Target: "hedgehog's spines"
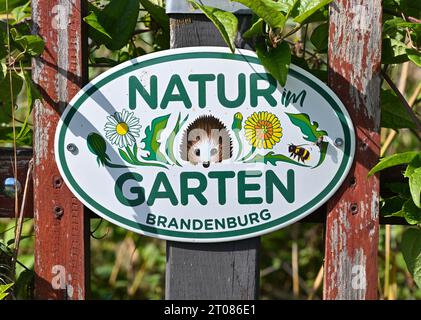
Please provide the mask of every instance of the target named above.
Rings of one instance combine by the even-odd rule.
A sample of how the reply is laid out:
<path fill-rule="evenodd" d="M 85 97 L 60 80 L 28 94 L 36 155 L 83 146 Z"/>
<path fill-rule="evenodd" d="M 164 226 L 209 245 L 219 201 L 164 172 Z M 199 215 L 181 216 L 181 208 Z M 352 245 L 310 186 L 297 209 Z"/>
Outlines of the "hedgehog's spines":
<path fill-rule="evenodd" d="M 230 133 L 227 128 L 225 124 L 219 119 L 211 115 L 201 115 L 191 122 L 185 130 L 183 134 L 180 149 L 180 154 L 182 159 L 188 161 L 187 157 L 188 151 L 191 147 L 196 141 L 187 141 L 188 136 L 191 131 L 195 129 L 201 129 L 205 130 L 208 136 L 211 137 L 212 135 L 212 130 L 222 130 L 227 137 L 229 141 L 230 147 L 230 158 L 232 155 L 232 139 Z"/>

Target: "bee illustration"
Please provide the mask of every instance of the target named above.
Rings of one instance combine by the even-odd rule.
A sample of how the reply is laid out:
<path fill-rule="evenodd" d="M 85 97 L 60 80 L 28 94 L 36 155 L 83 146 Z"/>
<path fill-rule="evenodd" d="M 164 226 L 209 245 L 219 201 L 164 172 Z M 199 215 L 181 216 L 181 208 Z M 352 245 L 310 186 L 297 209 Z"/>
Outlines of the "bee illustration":
<path fill-rule="evenodd" d="M 306 161 L 310 159 L 310 152 L 306 149 L 304 148 L 300 145 L 289 144 L 288 150 L 290 153 L 290 157 L 294 159 L 297 157 L 299 162 L 300 160 L 304 163 Z"/>

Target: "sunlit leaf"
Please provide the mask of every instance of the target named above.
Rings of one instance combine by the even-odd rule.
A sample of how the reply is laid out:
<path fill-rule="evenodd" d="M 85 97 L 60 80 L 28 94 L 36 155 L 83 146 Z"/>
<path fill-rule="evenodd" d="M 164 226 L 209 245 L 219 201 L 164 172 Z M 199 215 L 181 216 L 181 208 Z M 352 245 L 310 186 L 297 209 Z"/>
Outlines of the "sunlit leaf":
<path fill-rule="evenodd" d="M 89 28 L 89 36 L 98 44 L 104 44 L 109 50 L 117 50 L 126 45 L 132 36 L 136 26 L 139 13 L 139 0 L 112 0 L 102 9 L 100 9 L 91 4 L 88 5 L 90 22 L 94 23 L 96 16 L 96 21 L 95 26 L 100 27 L 100 32 L 93 27 Z"/>
<path fill-rule="evenodd" d="M 289 66 L 291 62 L 291 51 L 289 45 L 285 42 L 281 42 L 276 48 L 272 48 L 268 49 L 264 43 L 258 44 L 256 47 L 256 52 L 258 57 L 262 64 L 269 73 L 278 81 L 281 86 L 285 85 L 287 78 Z"/>
<path fill-rule="evenodd" d="M 84 17 L 83 20 L 90 26 L 97 31 L 101 33 L 110 39 L 112 39 L 112 38 L 107 32 L 103 26 L 102 26 L 98 20 L 97 16 L 94 11 L 91 11 L 88 16 Z"/>
<path fill-rule="evenodd" d="M 262 34 L 264 22 L 263 19 L 259 18 L 256 22 L 253 23 L 249 30 L 246 31 L 243 35 L 244 38 L 251 38 Z"/>
<path fill-rule="evenodd" d="M 406 164 L 410 163 L 418 154 L 421 154 L 417 151 L 408 151 L 410 152 L 399 153 L 386 157 L 380 160 L 380 161 L 377 165 L 372 168 L 368 174 L 368 176 L 370 176 L 378 172 L 387 168 L 399 165 Z"/>
<path fill-rule="evenodd" d="M 414 203 L 417 207 L 421 208 L 420 200 L 421 186 L 421 152 L 414 157 L 408 165 L 404 175 L 406 177 L 409 179 L 409 185 L 412 198 Z"/>
<path fill-rule="evenodd" d="M 401 248 L 403 256 L 409 272 L 410 272 L 416 284 L 421 288 L 421 230 L 418 228 L 410 228 L 403 233 L 402 239 Z"/>
<path fill-rule="evenodd" d="M 294 17 L 294 21 L 300 24 L 304 24 L 308 19 L 320 9 L 328 4 L 333 0 L 300 0 L 298 5 L 296 7 L 298 11 L 298 15 Z"/>
<path fill-rule="evenodd" d="M 232 0 L 238 2 L 248 7 L 258 16 L 264 20 L 267 24 L 273 28 L 283 29 L 286 21 L 286 16 L 281 12 L 288 12 L 290 5 L 282 2 L 275 2 L 271 0 Z"/>
<path fill-rule="evenodd" d="M 234 41 L 237 34 L 238 26 L 238 20 L 234 14 L 212 7 L 202 5 L 192 0 L 188 0 L 193 6 L 194 8 L 199 9 L 212 21 L 217 29 L 218 29 L 224 40 L 232 52 L 236 51 Z"/>
<path fill-rule="evenodd" d="M 164 31 L 165 32 L 169 32 L 169 18 L 165 11 L 165 8 L 162 7 L 153 3 L 149 0 L 140 0 L 140 2 L 143 8 L 148 11 L 154 21 L 156 21 Z"/>
<path fill-rule="evenodd" d="M 410 117 L 406 109 L 402 104 L 400 100 L 394 93 L 392 90 L 382 90 L 380 98 L 381 102 L 381 127 L 388 128 L 396 129 L 405 128 L 414 128 L 416 127 L 413 121 Z"/>
<path fill-rule="evenodd" d="M 323 53 L 327 52 L 328 46 L 329 25 L 328 23 L 324 23 L 315 28 L 312 33 L 310 39 L 311 42 L 315 47 L 318 52 Z"/>

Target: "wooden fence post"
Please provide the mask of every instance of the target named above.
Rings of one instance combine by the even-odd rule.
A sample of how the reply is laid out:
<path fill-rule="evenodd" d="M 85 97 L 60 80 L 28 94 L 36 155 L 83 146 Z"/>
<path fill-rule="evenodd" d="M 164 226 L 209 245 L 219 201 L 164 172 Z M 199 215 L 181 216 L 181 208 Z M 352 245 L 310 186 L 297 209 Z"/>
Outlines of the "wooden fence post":
<path fill-rule="evenodd" d="M 379 103 L 381 56 L 381 0 L 336 0 L 330 4 L 329 37 L 329 66 L 328 79 L 329 85 L 346 106 L 353 120 L 357 137 L 355 163 L 343 185 L 334 197 L 329 201 L 326 231 L 324 294 L 324 299 L 376 299 L 377 295 L 378 268 L 377 263 L 379 199 L 379 180 L 377 175 L 367 179 L 367 173 L 377 162 L 380 149 L 379 127 L 380 121 L 380 107 Z"/>
<path fill-rule="evenodd" d="M 32 5 L 32 14 L 35 32 L 45 40 L 45 49 L 41 57 L 37 58 L 33 64 L 33 77 L 42 95 L 42 101 L 36 101 L 34 112 L 34 191 L 35 247 L 35 296 L 39 299 L 85 299 L 87 294 L 89 257 L 89 221 L 85 218 L 83 205 L 76 199 L 63 182 L 57 168 L 54 156 L 54 139 L 55 129 L 60 116 L 69 101 L 87 80 L 87 57 L 85 53 L 85 35 L 82 18 L 84 7 L 84 0 L 63 1 L 59 0 L 33 0 Z"/>
<path fill-rule="evenodd" d="M 260 237 L 238 241 L 209 244 L 198 244 L 167 241 L 166 293 L 166 299 L 254 299 L 258 298 L 259 278 L 259 255 Z M 226 46 L 221 36 L 213 24 L 203 14 L 170 14 L 171 48 L 194 46 Z M 239 18 L 239 34 L 237 38 L 237 47 L 244 48 L 246 44 L 241 37 L 241 33 L 247 29 L 251 21 L 251 16 L 242 14 Z"/>

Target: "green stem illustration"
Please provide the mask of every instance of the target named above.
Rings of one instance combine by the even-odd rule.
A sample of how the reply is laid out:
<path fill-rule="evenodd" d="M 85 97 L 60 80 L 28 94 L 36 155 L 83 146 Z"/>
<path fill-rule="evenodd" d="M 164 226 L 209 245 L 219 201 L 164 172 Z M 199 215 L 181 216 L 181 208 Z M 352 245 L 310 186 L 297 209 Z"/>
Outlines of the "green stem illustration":
<path fill-rule="evenodd" d="M 245 161 L 251 157 L 255 152 L 256 151 L 256 147 L 252 146 L 252 147 L 249 153 L 241 159 L 241 161 Z"/>
<path fill-rule="evenodd" d="M 235 157 L 236 161 L 240 158 L 240 157 L 242 153 L 242 142 L 240 136 L 240 130 L 234 130 L 234 133 L 237 140 L 238 146 L 238 150 L 236 158 Z"/>
<path fill-rule="evenodd" d="M 120 154 L 124 160 L 134 165 L 141 166 L 153 166 L 165 168 L 167 169 L 167 166 L 158 163 L 144 162 L 140 161 L 134 151 L 133 151 L 127 146 L 125 149 L 126 152 L 123 151 L 125 150 L 119 149 Z M 133 149 L 137 151 L 137 145 L 134 145 Z"/>

